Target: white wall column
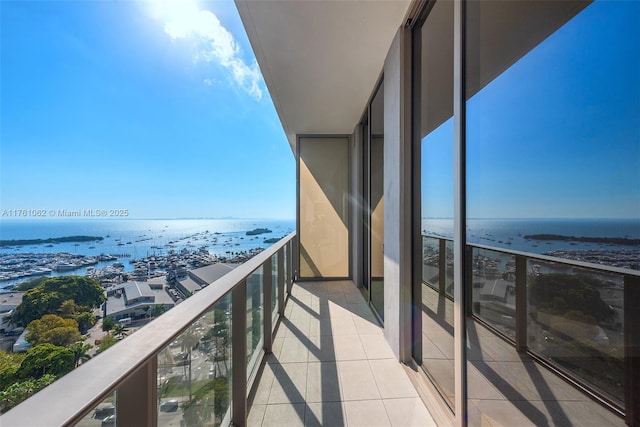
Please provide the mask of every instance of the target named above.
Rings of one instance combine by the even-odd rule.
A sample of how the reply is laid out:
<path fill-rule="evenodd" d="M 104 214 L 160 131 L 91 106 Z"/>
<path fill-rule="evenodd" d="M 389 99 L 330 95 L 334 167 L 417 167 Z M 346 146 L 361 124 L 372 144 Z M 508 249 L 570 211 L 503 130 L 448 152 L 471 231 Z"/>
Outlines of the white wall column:
<path fill-rule="evenodd" d="M 412 194 L 411 183 L 412 179 L 411 134 L 411 35 L 409 30 L 400 27 L 395 36 L 385 60 L 384 69 L 384 198 L 384 298 L 385 323 L 384 328 L 385 336 L 396 356 L 400 361 L 410 361 L 411 355 L 412 237 Z"/>

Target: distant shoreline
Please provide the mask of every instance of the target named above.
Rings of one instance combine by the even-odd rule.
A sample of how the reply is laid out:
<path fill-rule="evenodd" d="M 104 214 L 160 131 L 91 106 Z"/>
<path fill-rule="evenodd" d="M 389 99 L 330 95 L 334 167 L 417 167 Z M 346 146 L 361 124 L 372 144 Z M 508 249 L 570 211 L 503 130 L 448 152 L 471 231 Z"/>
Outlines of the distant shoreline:
<path fill-rule="evenodd" d="M 105 239 L 103 237 L 89 236 L 69 236 L 67 237 L 54 238 L 42 239 L 26 239 L 4 240 L 0 240 L 0 247 L 11 246 L 33 245 L 38 244 L 66 243 L 71 242 L 82 242 L 101 241 Z"/>
<path fill-rule="evenodd" d="M 595 243 L 612 244 L 630 246 L 640 245 L 640 239 L 634 239 L 619 237 L 580 237 L 551 234 L 535 234 L 531 235 L 525 235 L 524 239 L 532 240 L 561 241 Z"/>

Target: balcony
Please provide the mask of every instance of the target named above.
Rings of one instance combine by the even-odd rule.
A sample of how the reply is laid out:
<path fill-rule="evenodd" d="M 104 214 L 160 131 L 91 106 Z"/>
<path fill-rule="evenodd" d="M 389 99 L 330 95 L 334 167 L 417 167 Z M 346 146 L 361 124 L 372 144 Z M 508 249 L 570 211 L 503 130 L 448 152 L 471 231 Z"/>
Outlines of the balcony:
<path fill-rule="evenodd" d="M 351 281 L 292 283 L 292 256 L 294 236 L 290 235 L 209 286 L 112 348 L 67 375 L 1 417 L 2 426 L 25 425 L 131 426 L 152 425 L 303 425 L 436 425 L 383 337 L 382 329 L 356 286 Z"/>
<path fill-rule="evenodd" d="M 296 242 L 293 233 L 115 346 L 0 417 L 2 425 L 158 426 L 183 425 L 436 425 L 412 384 L 410 368 L 399 363 L 387 343 L 381 327 L 353 281 L 293 282 L 293 256 Z M 467 331 L 469 405 L 470 425 L 492 422 L 504 425 L 623 425 L 626 400 L 625 377 L 629 349 L 624 345 L 630 293 L 639 275 L 634 271 L 468 244 L 467 269 L 471 286 Z M 432 384 L 452 407 L 454 402 L 453 347 L 453 304 L 447 240 L 424 236 L 423 241 L 422 328 L 422 368 Z M 575 286 L 594 287 L 610 309 L 602 319 L 586 317 L 586 306 L 570 305 L 584 315 L 566 314 L 548 286 L 539 292 L 541 280 L 559 274 L 569 277 L 591 277 Z"/>

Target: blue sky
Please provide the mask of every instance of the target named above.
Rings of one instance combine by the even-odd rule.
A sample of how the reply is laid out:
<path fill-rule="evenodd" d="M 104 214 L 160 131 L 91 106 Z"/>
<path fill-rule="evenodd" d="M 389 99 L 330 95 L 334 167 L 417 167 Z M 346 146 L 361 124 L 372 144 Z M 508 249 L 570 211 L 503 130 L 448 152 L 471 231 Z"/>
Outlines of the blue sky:
<path fill-rule="evenodd" d="M 467 214 L 473 218 L 640 218 L 640 54 L 640 1 L 597 1 L 531 51 L 467 102 Z M 453 125 L 450 119 L 423 140 L 423 217 L 451 217 L 453 213 L 452 151 Z"/>
<path fill-rule="evenodd" d="M 0 171 L 2 209 L 128 209 L 132 218 L 209 217 L 295 218 L 295 161 L 255 61 L 233 2 L 178 2 L 80 1 L 1 1 L 1 58 Z"/>
<path fill-rule="evenodd" d="M 221 216 L 287 218 L 295 217 L 295 162 L 258 69 L 233 2 L 89 1 L 1 1 L 0 208 L 5 209 L 128 209 L 132 218 L 217 217 Z M 640 20 L 640 2 L 597 1 L 477 94 L 468 104 L 468 212 L 470 217 L 640 217 Z M 423 217 L 451 217 L 453 210 L 451 124 L 449 120 L 423 141 Z"/>

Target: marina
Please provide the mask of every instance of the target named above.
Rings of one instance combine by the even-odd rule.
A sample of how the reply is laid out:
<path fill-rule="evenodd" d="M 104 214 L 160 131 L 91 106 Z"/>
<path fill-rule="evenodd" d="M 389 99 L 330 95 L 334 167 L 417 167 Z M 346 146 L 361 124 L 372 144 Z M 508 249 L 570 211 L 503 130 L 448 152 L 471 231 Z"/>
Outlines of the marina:
<path fill-rule="evenodd" d="M 40 239 L 44 243 L 36 244 L 5 246 L 0 248 L 0 289 L 35 277 L 71 274 L 85 275 L 108 281 L 115 281 L 123 275 L 134 277 L 153 277 L 160 274 L 167 274 L 172 259 L 177 268 L 195 268 L 217 262 L 241 262 L 296 229 L 292 220 L 231 220 L 102 220 L 4 221 L 0 222 L 0 232 L 3 240 L 27 240 Z M 552 233 L 568 233 L 579 236 L 604 236 L 640 239 L 640 223 L 634 220 L 468 220 L 468 242 L 506 249 L 516 250 L 639 270 L 640 247 L 590 242 L 547 241 L 526 239 L 527 234 Z M 450 238 L 451 220 L 423 219 L 425 234 Z M 101 239 L 87 241 L 64 241 L 67 236 L 95 236 Z"/>
<path fill-rule="evenodd" d="M 0 250 L 0 290 L 39 276 L 84 275 L 114 284 L 123 278 L 139 279 L 167 274 L 172 263 L 178 268 L 196 268 L 218 262 L 242 262 L 272 244 L 274 239 L 278 239 L 294 230 L 293 221 L 279 220 L 136 220 L 105 221 L 1 221 L 0 226 L 1 238 L 7 240 L 41 239 L 44 243 L 38 244 L 3 246 Z M 81 235 L 101 236 L 97 240 L 65 242 L 65 236 Z M 246 235 L 257 228 L 273 231 L 267 235 Z"/>

